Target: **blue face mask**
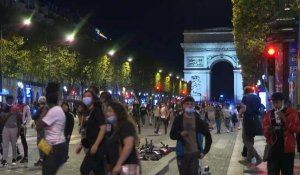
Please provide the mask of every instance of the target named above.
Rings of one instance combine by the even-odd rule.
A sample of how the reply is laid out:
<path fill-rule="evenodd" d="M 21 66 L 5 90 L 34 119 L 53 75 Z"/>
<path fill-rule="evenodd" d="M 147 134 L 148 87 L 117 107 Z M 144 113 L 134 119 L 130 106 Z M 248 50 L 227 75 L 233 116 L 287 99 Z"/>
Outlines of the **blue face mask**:
<path fill-rule="evenodd" d="M 185 112 L 189 113 L 193 113 L 195 111 L 194 107 L 190 107 L 192 108 L 185 108 Z"/>
<path fill-rule="evenodd" d="M 112 124 L 115 124 L 117 121 L 117 117 L 115 116 L 111 116 L 107 118 L 107 121 Z"/>
<path fill-rule="evenodd" d="M 91 105 L 93 100 L 92 97 L 83 97 L 82 102 L 88 107 Z"/>

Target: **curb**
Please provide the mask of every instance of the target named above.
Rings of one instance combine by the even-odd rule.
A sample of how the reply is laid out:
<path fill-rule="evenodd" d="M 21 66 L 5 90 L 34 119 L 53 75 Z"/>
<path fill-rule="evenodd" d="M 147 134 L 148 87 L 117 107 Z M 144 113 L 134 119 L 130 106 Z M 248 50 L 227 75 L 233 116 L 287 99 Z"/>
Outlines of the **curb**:
<path fill-rule="evenodd" d="M 175 152 L 172 152 L 170 153 L 166 156 L 161 159 L 160 158 L 161 164 L 151 171 L 146 173 L 144 171 L 143 174 L 152 175 L 162 175 L 167 173 L 168 172 L 170 163 L 174 161 L 175 159 L 176 161 L 176 156 Z"/>

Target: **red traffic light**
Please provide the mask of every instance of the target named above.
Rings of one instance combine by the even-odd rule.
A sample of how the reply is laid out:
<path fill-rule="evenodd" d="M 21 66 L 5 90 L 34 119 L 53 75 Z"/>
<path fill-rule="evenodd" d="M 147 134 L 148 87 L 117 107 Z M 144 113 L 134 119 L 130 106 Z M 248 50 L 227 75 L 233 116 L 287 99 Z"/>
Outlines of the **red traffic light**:
<path fill-rule="evenodd" d="M 155 88 L 155 89 L 159 91 L 161 88 L 158 84 Z"/>
<path fill-rule="evenodd" d="M 275 56 L 276 52 L 277 51 L 275 47 L 271 45 L 269 45 L 266 49 L 266 53 L 268 57 L 272 57 Z"/>

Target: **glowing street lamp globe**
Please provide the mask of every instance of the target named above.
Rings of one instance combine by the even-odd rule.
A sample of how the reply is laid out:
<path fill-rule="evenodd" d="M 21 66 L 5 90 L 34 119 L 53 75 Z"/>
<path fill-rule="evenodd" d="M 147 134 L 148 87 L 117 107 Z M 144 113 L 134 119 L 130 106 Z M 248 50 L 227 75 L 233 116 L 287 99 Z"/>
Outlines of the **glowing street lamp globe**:
<path fill-rule="evenodd" d="M 127 60 L 128 62 L 132 62 L 134 60 L 132 58 L 128 58 Z"/>
<path fill-rule="evenodd" d="M 74 34 L 68 34 L 66 37 L 66 41 L 69 42 L 73 42 L 75 38 Z"/>
<path fill-rule="evenodd" d="M 23 23 L 26 27 L 27 26 L 31 25 L 31 19 L 29 18 L 25 19 L 24 19 Z"/>

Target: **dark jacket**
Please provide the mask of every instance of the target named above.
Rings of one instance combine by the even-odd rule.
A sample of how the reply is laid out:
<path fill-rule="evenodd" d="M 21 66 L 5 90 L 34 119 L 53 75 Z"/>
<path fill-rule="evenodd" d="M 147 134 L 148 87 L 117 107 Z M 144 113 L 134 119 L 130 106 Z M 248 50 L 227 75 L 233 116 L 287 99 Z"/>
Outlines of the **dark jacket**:
<path fill-rule="evenodd" d="M 73 131 L 74 125 L 74 118 L 73 114 L 69 113 L 71 112 L 67 112 L 65 113 L 66 117 L 66 123 L 64 132 L 66 139 L 70 139 L 66 137 L 68 136 L 69 135 L 71 136 Z"/>
<path fill-rule="evenodd" d="M 212 138 L 210 133 L 209 128 L 207 123 L 200 119 L 200 116 L 196 113 L 194 113 L 196 122 L 195 133 L 196 131 L 197 140 L 199 151 L 200 152 L 206 154 L 209 152 L 212 142 Z M 177 156 L 182 156 L 184 155 L 184 151 L 183 147 L 185 143 L 184 144 L 184 140 L 182 137 L 180 133 L 183 131 L 183 114 L 176 117 L 175 117 L 172 128 L 170 132 L 170 138 L 173 140 L 177 140 L 176 147 L 176 152 Z M 205 147 L 203 150 L 203 135 L 205 138 Z"/>

